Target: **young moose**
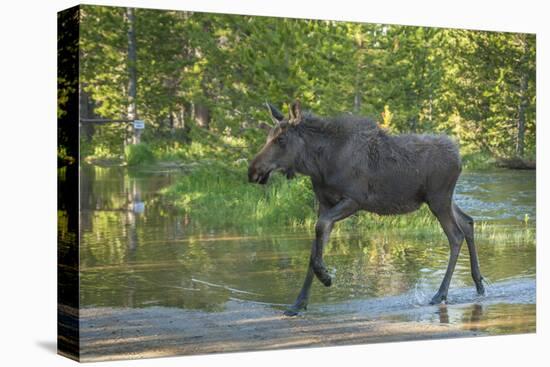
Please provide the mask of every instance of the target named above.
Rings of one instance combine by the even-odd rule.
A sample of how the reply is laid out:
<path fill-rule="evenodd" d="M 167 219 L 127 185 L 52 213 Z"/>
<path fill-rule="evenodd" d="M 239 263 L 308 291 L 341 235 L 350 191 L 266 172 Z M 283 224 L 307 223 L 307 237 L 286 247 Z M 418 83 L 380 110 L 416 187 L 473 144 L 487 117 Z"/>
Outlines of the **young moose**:
<path fill-rule="evenodd" d="M 323 260 L 323 248 L 327 244 L 334 223 L 350 216 L 360 210 L 386 215 L 410 213 L 426 203 L 441 225 L 449 241 L 450 255 L 448 266 L 439 290 L 431 300 L 431 305 L 446 301 L 449 286 L 462 244 L 465 238 L 470 254 L 471 273 L 479 295 L 484 295 L 484 290 L 474 240 L 473 219 L 462 211 L 453 200 L 453 192 L 461 170 L 461 160 L 457 147 L 448 137 L 440 136 L 411 134 L 390 136 L 374 122 L 367 119 L 349 116 L 330 119 L 324 119 L 308 114 L 303 116 L 298 100 L 290 106 L 289 118 L 285 119 L 282 113 L 268 103 L 270 114 L 275 125 L 270 131 L 265 145 L 250 164 L 248 174 L 249 181 L 265 185 L 273 171 L 283 171 L 290 178 L 297 172 L 310 177 L 315 195 L 319 203 L 318 218 L 315 228 L 316 236 L 312 246 L 308 270 L 303 286 L 293 306 L 284 313 L 291 317 L 307 307 L 310 290 L 314 274 L 327 288 L 333 283 Z"/>

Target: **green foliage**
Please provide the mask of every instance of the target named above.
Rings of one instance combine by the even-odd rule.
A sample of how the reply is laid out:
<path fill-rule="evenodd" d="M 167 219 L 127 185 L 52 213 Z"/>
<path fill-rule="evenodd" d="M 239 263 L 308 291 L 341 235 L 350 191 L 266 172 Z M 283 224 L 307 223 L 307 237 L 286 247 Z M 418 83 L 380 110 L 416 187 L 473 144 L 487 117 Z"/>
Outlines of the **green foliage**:
<path fill-rule="evenodd" d="M 85 157 L 105 159 L 121 158 L 124 154 L 124 139 L 127 133 L 126 127 L 122 124 L 113 124 L 113 126 L 101 125 L 93 126 L 93 133 L 89 138 L 81 137 L 80 146 L 80 150 L 81 156 Z"/>
<path fill-rule="evenodd" d="M 536 99 L 535 70 L 536 64 L 535 39 L 534 35 L 490 32 L 477 32 L 458 30 L 446 30 L 445 46 L 449 48 L 449 56 L 442 82 L 445 87 L 442 107 L 447 110 L 453 108 L 454 115 L 449 120 L 449 127 L 455 135 L 478 150 L 488 152 L 494 156 L 509 157 L 517 154 L 519 107 L 523 98 L 526 100 L 526 136 L 525 140 L 527 156 L 535 151 L 535 117 Z M 526 79 L 526 90 L 520 89 L 521 79 Z"/>
<path fill-rule="evenodd" d="M 141 144 L 129 145 L 125 147 L 125 156 L 127 164 L 131 166 L 137 165 L 145 163 L 150 163 L 154 161 L 154 157 L 153 153 L 147 144 L 143 143 L 139 143 Z"/>
<path fill-rule="evenodd" d="M 82 89 L 90 94 L 95 103 L 95 113 L 102 117 L 115 118 L 124 116 L 127 100 L 126 86 L 128 82 L 126 53 L 127 49 L 126 25 L 124 18 L 124 8 L 83 5 L 81 9 L 80 41 L 79 45 L 81 54 L 80 61 L 80 76 Z"/>
<path fill-rule="evenodd" d="M 462 166 L 464 170 L 478 170 L 489 169 L 495 166 L 495 158 L 490 155 L 489 153 L 485 152 L 475 152 L 473 153 L 462 154 Z"/>
<path fill-rule="evenodd" d="M 218 152 L 220 157 L 236 158 L 234 152 L 240 149 L 242 158 L 260 146 L 263 134 L 255 129 L 262 122 L 269 121 L 263 102 L 268 100 L 286 109 L 289 101 L 299 96 L 305 107 L 321 115 L 348 113 L 372 116 L 394 132 L 446 133 L 454 136 L 466 151 L 500 157 L 510 157 L 521 153 L 517 143 L 522 139 L 526 156 L 534 156 L 536 123 L 535 40 L 534 35 L 357 23 L 135 9 L 136 25 L 138 86 L 137 109 L 139 117 L 147 121 L 147 141 L 158 156 L 172 159 L 202 157 L 199 147 L 213 146 L 215 139 L 237 139 L 241 148 Z M 122 7 L 83 6 L 81 20 L 81 86 L 92 100 L 94 116 L 112 118 L 126 116 L 128 103 L 127 26 Z M 103 136 L 91 139 L 86 154 L 94 154 L 96 145 L 100 145 L 111 154 L 120 154 L 122 132 L 114 125 L 107 125 L 94 132 Z M 198 109 L 210 116 L 209 132 L 217 138 L 192 131 L 198 124 Z M 519 122 L 524 115 L 525 135 L 521 138 Z"/>
<path fill-rule="evenodd" d="M 78 35 L 79 17 L 79 9 L 75 7 L 58 13 L 58 53 L 57 57 L 58 67 L 57 84 L 58 88 L 57 97 L 57 114 L 58 124 L 57 128 L 58 150 L 58 162 L 60 166 L 76 161 L 79 154 L 78 147 L 78 143 L 73 140 L 78 133 L 78 128 L 74 120 L 77 116 L 78 112 L 77 108 L 78 94 L 78 73 L 79 39 Z"/>

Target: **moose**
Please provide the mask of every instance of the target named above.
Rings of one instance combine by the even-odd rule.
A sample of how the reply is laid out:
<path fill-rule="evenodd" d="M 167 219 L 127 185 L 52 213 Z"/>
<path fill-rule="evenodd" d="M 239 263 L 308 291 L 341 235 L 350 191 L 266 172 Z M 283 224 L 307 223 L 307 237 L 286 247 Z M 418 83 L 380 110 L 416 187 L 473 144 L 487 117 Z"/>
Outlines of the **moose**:
<path fill-rule="evenodd" d="M 310 177 L 318 206 L 318 215 L 308 268 L 304 283 L 294 304 L 284 312 L 286 316 L 294 316 L 307 307 L 314 274 L 324 286 L 330 287 L 333 281 L 323 261 L 323 251 L 335 223 L 351 216 L 361 210 L 382 215 L 406 214 L 418 210 L 424 202 L 439 222 L 449 242 L 450 254 L 447 269 L 439 289 L 429 304 L 438 304 L 447 300 L 448 290 L 462 244 L 466 240 L 470 257 L 471 273 L 478 295 L 485 295 L 474 240 L 474 221 L 453 200 L 454 187 L 461 172 L 461 160 L 457 145 L 446 135 L 405 134 L 397 135 L 390 134 L 371 119 L 347 115 L 330 118 L 322 118 L 310 113 L 302 113 L 300 102 L 296 100 L 289 106 L 289 114 L 286 118 L 277 108 L 266 102 L 274 126 L 270 129 L 266 143 L 250 164 L 248 171 L 249 182 L 265 185 L 273 172 L 281 171 L 290 179 L 297 173 Z"/>

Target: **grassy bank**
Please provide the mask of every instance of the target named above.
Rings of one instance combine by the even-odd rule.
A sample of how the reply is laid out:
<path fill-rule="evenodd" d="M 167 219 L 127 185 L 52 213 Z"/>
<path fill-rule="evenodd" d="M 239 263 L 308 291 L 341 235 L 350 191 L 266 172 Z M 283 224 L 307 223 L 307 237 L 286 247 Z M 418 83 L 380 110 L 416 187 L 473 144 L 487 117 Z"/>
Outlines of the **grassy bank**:
<path fill-rule="evenodd" d="M 190 216 L 192 220 L 208 224 L 217 227 L 239 227 L 249 225 L 287 225 L 298 226 L 310 223 L 314 216 L 314 199 L 309 181 L 304 176 L 291 182 L 278 175 L 274 175 L 270 184 L 265 186 L 255 185 L 247 183 L 246 162 L 236 163 L 232 165 L 225 165 L 212 160 L 200 165 L 184 176 L 180 178 L 176 184 L 163 191 L 177 208 Z"/>

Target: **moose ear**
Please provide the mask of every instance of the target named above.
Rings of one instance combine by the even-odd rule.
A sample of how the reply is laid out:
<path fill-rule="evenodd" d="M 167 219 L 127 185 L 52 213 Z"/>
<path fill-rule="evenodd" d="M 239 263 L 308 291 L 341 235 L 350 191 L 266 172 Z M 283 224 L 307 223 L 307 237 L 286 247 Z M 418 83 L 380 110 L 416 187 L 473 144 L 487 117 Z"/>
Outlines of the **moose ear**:
<path fill-rule="evenodd" d="M 301 105 L 299 100 L 295 100 L 290 107 L 289 112 L 289 122 L 293 124 L 298 124 L 302 121 L 302 116 Z"/>
<path fill-rule="evenodd" d="M 265 103 L 267 107 L 271 118 L 274 123 L 277 124 L 284 119 L 284 115 L 276 108 L 271 104 L 267 102 L 265 102 Z"/>

